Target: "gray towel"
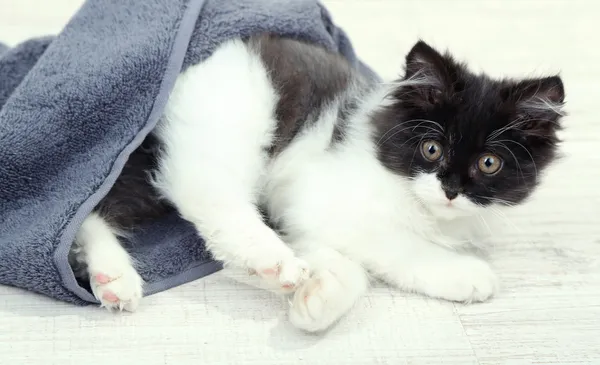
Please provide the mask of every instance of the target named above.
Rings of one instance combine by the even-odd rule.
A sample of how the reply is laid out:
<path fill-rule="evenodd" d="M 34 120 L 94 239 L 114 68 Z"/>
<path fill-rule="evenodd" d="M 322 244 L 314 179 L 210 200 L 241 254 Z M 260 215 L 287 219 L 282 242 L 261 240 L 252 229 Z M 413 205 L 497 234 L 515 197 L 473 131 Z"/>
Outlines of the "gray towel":
<path fill-rule="evenodd" d="M 376 75 L 356 58 L 349 40 L 341 29 L 335 26 L 325 8 L 314 0 L 88 0 L 58 36 L 29 40 L 13 48 L 0 47 L 0 283 L 30 290 L 69 302 L 81 304 L 97 302 L 83 284 L 77 282 L 66 258 L 76 232 L 84 219 L 113 185 L 129 155 L 156 125 L 178 74 L 184 69 L 207 58 L 219 44 L 228 39 L 266 32 L 317 43 L 342 54 L 361 71 L 376 79 Z M 212 261 L 197 233 L 188 223 L 174 214 L 142 229 L 126 243 L 146 284 L 145 296 L 207 275 L 220 269 L 219 263 Z"/>

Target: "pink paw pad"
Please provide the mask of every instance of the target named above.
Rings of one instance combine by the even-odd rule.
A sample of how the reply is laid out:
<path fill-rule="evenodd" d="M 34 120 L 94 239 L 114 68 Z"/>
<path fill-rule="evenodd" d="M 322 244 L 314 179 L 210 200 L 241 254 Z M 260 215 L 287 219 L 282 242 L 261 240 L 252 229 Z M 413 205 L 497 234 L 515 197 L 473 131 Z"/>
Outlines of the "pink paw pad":
<path fill-rule="evenodd" d="M 271 268 L 260 271 L 262 272 L 260 273 L 265 276 L 275 276 L 279 274 L 279 268 L 274 268 L 276 269 Z"/>
<path fill-rule="evenodd" d="M 119 300 L 119 299 L 114 293 L 107 291 L 109 292 L 105 292 L 102 297 L 105 300 L 111 302 L 118 302 Z"/>
<path fill-rule="evenodd" d="M 98 273 L 100 274 L 96 274 L 95 277 L 96 282 L 102 285 L 109 283 L 111 280 L 108 276 L 102 273 Z"/>

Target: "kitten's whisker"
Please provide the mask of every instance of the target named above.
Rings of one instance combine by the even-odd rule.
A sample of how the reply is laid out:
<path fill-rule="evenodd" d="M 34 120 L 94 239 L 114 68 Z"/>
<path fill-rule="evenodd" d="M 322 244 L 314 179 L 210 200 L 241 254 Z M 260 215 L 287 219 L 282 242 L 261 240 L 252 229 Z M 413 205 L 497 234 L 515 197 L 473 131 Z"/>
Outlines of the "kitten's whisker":
<path fill-rule="evenodd" d="M 503 143 L 506 142 L 511 142 L 518 145 L 519 146 L 524 149 L 529 156 L 532 162 L 534 170 L 535 176 L 535 181 L 536 183 L 538 178 L 537 165 L 536 167 L 535 161 L 532 155 L 528 149 L 522 144 L 516 141 L 510 140 L 500 140 L 495 142 Z"/>
<path fill-rule="evenodd" d="M 494 234 L 493 233 L 490 227 L 482 214 L 479 214 L 478 216 L 482 222 L 483 224 L 487 229 L 489 233 L 489 237 L 493 237 Z M 491 240 L 487 242 L 491 242 L 491 248 L 494 253 L 496 249 L 496 243 L 492 240 Z"/>
<path fill-rule="evenodd" d="M 415 156 L 418 149 L 416 147 L 413 153 L 413 157 L 412 155 L 411 161 L 409 165 L 409 172 L 412 168 L 412 165 L 414 161 Z M 418 144 L 420 144 L 422 142 L 426 135 L 423 135 L 419 141 Z"/>
<path fill-rule="evenodd" d="M 389 140 L 391 139 L 398 134 L 404 131 L 412 128 L 414 131 L 414 128 L 410 127 L 408 127 L 401 130 L 395 132 L 391 135 L 384 141 L 377 145 L 380 146 L 385 143 Z M 420 137 L 420 135 L 417 135 L 412 138 L 416 137 Z M 437 133 L 438 132 L 430 128 L 432 130 Z"/>
<path fill-rule="evenodd" d="M 490 135 L 486 139 L 486 143 L 497 138 L 503 133 L 510 130 L 515 129 L 521 130 L 520 127 L 528 123 L 528 120 L 522 117 L 521 117 L 514 120 L 507 125 L 490 133 Z M 556 125 L 556 126 L 560 126 L 560 123 L 558 121 L 545 118 L 537 118 L 536 116 L 535 120 L 541 122 L 545 122 Z M 541 135 L 538 137 L 547 138 L 546 136 Z"/>
<path fill-rule="evenodd" d="M 410 120 L 403 122 L 393 126 L 393 127 L 390 128 L 382 135 L 377 143 L 378 146 L 381 145 L 381 141 L 391 132 L 400 127 L 404 126 L 405 124 L 413 122 L 413 120 Z M 409 126 L 408 128 L 410 128 Z"/>
<path fill-rule="evenodd" d="M 491 134 L 487 137 L 486 142 L 494 139 L 498 137 L 503 133 L 509 130 L 518 128 L 527 122 L 523 117 L 518 117 L 509 123 L 505 126 L 494 131 L 490 133 Z"/>
<path fill-rule="evenodd" d="M 501 219 L 505 224 L 509 226 L 517 232 L 520 233 L 522 232 L 520 228 L 505 215 L 501 210 L 496 207 L 492 206 L 486 206 L 486 210 L 488 210 L 497 217 Z M 517 204 L 508 201 L 503 199 L 491 197 L 488 197 L 477 195 L 474 196 L 483 199 L 485 199 L 491 202 L 501 204 L 506 206 L 513 207 L 517 205 Z M 483 216 L 480 217 L 485 221 Z M 486 222 L 486 226 L 489 227 Z M 492 233 L 490 230 L 490 234 Z"/>
<path fill-rule="evenodd" d="M 406 130 L 413 129 L 413 132 L 417 127 L 426 128 L 440 134 L 444 134 L 440 124 L 433 121 L 421 119 L 414 119 L 406 121 L 394 126 L 387 131 L 382 135 L 377 143 L 378 147 L 385 143 L 396 135 Z M 407 127 L 395 132 L 384 140 L 383 140 L 389 133 L 402 126 L 408 123 L 413 123 L 416 122 L 420 122 L 416 125 Z M 421 126 L 426 123 L 431 123 L 438 127 L 442 130 L 438 130 L 432 127 L 426 126 Z"/>
<path fill-rule="evenodd" d="M 490 207 L 490 212 L 491 212 L 495 215 L 503 220 L 505 224 L 506 224 L 516 231 L 517 233 L 521 234 L 522 230 L 500 210 L 494 207 Z"/>
<path fill-rule="evenodd" d="M 517 166 L 518 171 L 521 175 L 524 183 L 525 181 L 525 176 L 518 160 L 516 156 L 509 147 L 508 147 L 501 141 L 495 141 L 492 143 L 490 143 L 490 146 L 496 146 L 501 147 L 507 150 L 512 156 Z"/>
<path fill-rule="evenodd" d="M 423 119 L 413 119 L 413 121 L 418 122 L 429 123 L 433 124 L 437 127 L 438 127 L 440 133 L 443 133 L 444 131 L 444 127 L 440 124 L 437 122 L 431 120 Z"/>
<path fill-rule="evenodd" d="M 409 142 L 414 139 L 418 138 L 422 138 L 430 136 L 427 134 L 423 134 L 425 135 L 417 135 L 410 138 L 401 145 L 397 147 L 399 148 L 399 149 L 403 147 Z M 411 145 L 408 146 L 412 146 L 412 143 Z"/>
<path fill-rule="evenodd" d="M 480 219 L 482 223 L 488 231 L 490 236 L 493 235 L 492 231 L 490 227 L 483 216 L 484 215 L 478 214 L 478 218 Z"/>
<path fill-rule="evenodd" d="M 413 133 L 417 128 L 424 128 L 429 130 L 433 132 L 432 134 L 429 134 L 430 132 L 423 133 L 427 136 L 433 135 L 434 136 L 438 136 L 443 134 L 439 131 L 431 127 L 425 126 L 421 126 L 422 123 L 420 123 L 412 128 Z M 390 137 L 391 138 L 394 136 Z"/>
<path fill-rule="evenodd" d="M 531 101 L 521 103 L 521 107 L 531 110 L 537 110 L 545 112 L 550 110 L 560 116 L 567 116 L 563 109 L 565 103 L 556 103 L 549 100 L 545 98 L 540 97 L 536 97 L 535 100 L 529 100 Z"/>
<path fill-rule="evenodd" d="M 506 200 L 498 198 L 492 197 L 488 197 L 479 195 L 475 195 L 475 197 L 487 200 L 494 203 L 497 203 L 511 207 L 515 206 L 516 204 Z"/>
<path fill-rule="evenodd" d="M 413 128 L 413 131 L 417 129 L 418 128 L 424 128 L 432 131 L 437 134 L 443 134 L 443 133 L 436 129 L 432 127 L 426 126 L 421 126 L 422 123 L 421 123 L 417 125 Z"/>
<path fill-rule="evenodd" d="M 499 204 L 510 207 L 514 207 L 515 205 L 516 204 L 500 199 L 490 199 L 491 202 Z"/>

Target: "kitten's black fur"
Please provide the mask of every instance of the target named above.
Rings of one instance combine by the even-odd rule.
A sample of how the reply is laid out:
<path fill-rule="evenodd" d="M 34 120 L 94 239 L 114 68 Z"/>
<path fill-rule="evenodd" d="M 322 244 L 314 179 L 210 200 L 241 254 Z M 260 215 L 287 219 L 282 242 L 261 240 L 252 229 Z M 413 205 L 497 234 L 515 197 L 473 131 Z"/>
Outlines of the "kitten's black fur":
<path fill-rule="evenodd" d="M 144 141 L 129 157 L 121 173 L 108 193 L 93 210 L 102 216 L 113 227 L 123 231 L 129 231 L 134 229 L 144 222 L 162 217 L 174 211 L 174 209 L 168 201 L 161 199 L 157 191 L 150 183 L 151 174 L 157 167 L 160 150 L 160 142 L 151 134 Z"/>
<path fill-rule="evenodd" d="M 559 76 L 538 79 L 512 80 L 494 80 L 484 75 L 477 75 L 469 71 L 464 64 L 457 63 L 449 54 L 442 55 L 422 41 L 415 45 L 406 58 L 406 72 L 399 85 L 390 96 L 392 104 L 372 116 L 377 129 L 374 137 L 379 145 L 379 159 L 390 171 L 410 178 L 421 172 L 435 172 L 443 187 L 449 197 L 462 194 L 474 202 L 483 205 L 498 202 L 510 205 L 519 203 L 528 197 L 539 181 L 539 174 L 556 156 L 556 151 L 559 140 L 556 133 L 560 128 L 561 108 L 564 102 L 564 88 Z M 503 163 L 501 170 L 492 176 L 482 173 L 477 167 L 477 161 L 481 155 L 490 152 L 500 157 Z M 443 159 L 433 163 L 424 158 L 420 152 L 420 143 L 427 140 L 435 140 L 443 146 Z"/>
<path fill-rule="evenodd" d="M 283 151 L 301 130 L 310 126 L 319 118 L 319 114 L 324 108 L 328 104 L 339 98 L 342 104 L 331 143 L 342 142 L 347 117 L 356 109 L 358 104 L 354 97 L 354 91 L 359 92 L 367 87 L 366 82 L 341 55 L 312 44 L 268 34 L 250 37 L 247 41 L 250 47 L 257 52 L 269 73 L 271 81 L 279 96 L 275 116 L 278 122 L 275 138 L 269 151 L 271 156 Z"/>

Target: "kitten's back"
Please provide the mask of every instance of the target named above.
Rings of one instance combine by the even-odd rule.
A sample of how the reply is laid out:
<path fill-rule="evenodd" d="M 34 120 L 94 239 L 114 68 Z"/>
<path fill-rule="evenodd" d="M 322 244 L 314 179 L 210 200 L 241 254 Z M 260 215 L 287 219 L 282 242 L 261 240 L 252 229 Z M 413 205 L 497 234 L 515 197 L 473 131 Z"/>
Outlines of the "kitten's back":
<path fill-rule="evenodd" d="M 270 151 L 272 155 L 279 153 L 287 146 L 302 129 L 309 127 L 317 120 L 320 112 L 330 103 L 341 96 L 360 77 L 345 58 L 320 46 L 291 39 L 266 34 L 252 37 L 247 41 L 250 49 L 258 53 L 262 60 L 268 72 L 274 87 L 280 96 L 275 113 L 278 123 L 275 140 Z"/>

